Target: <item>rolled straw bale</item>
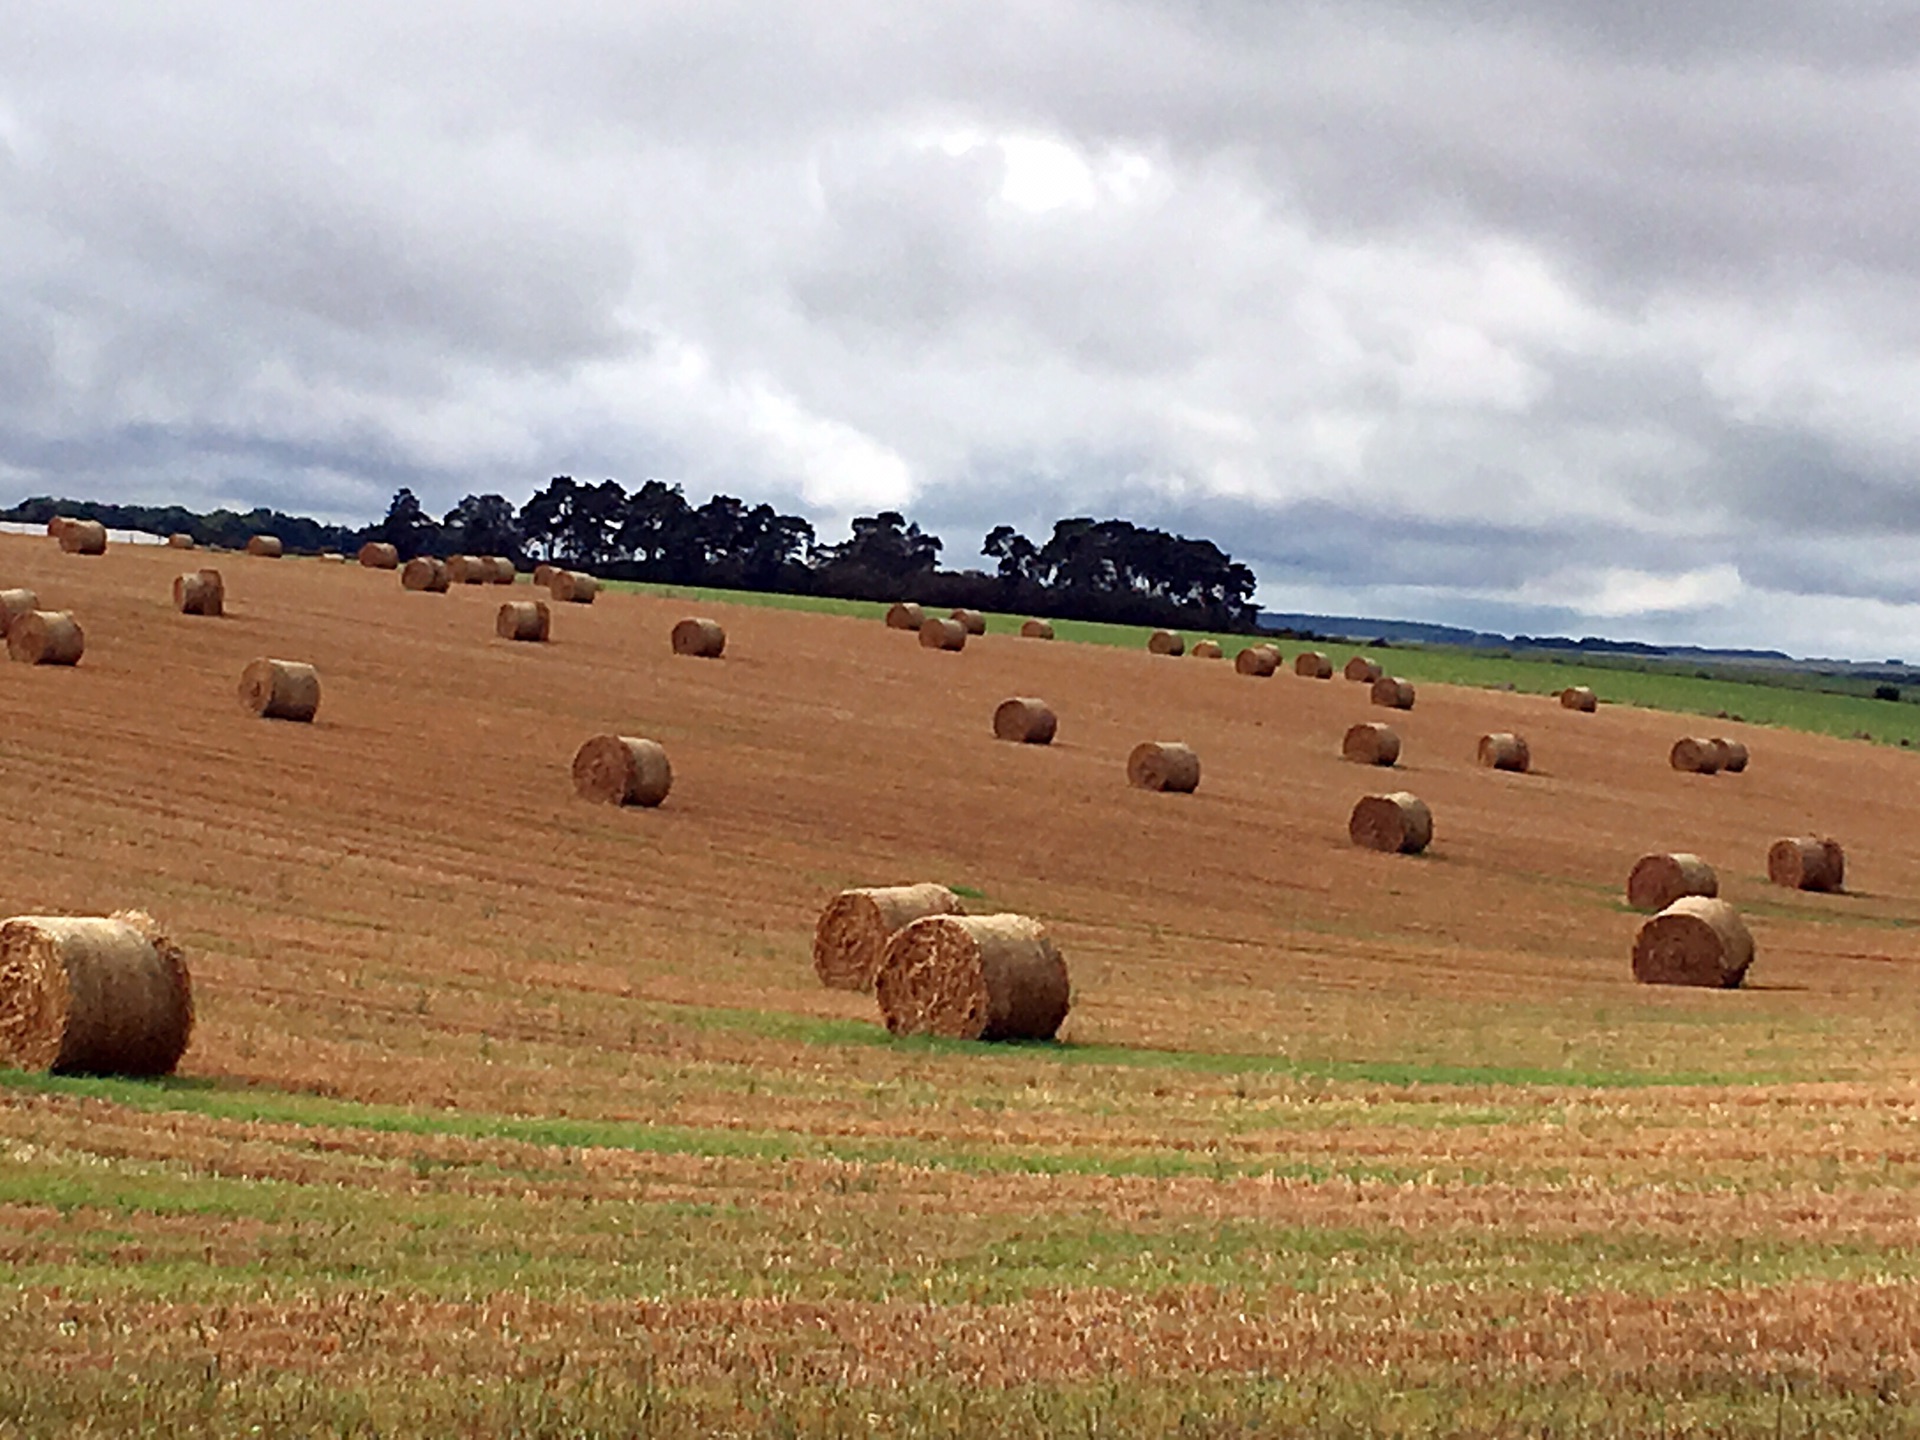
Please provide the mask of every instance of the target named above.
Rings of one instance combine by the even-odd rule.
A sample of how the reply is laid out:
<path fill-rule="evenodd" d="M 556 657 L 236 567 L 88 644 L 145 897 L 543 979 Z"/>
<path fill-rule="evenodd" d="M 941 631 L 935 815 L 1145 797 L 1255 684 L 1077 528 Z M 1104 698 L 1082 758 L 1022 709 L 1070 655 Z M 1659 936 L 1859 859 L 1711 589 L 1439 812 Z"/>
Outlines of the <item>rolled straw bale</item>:
<path fill-rule="evenodd" d="M 1787 888 L 1812 891 L 1840 891 L 1844 886 L 1845 855 L 1838 842 L 1829 837 L 1793 837 L 1776 840 L 1770 847 L 1768 854 L 1768 874 L 1771 882 Z"/>
<path fill-rule="evenodd" d="M 515 641 L 543 643 L 549 639 L 551 614 L 549 605 L 543 601 L 508 601 L 499 606 L 496 621 L 496 632 L 499 637 Z"/>
<path fill-rule="evenodd" d="M 1193 658 L 1216 660 L 1223 658 L 1223 649 L 1217 642 L 1210 639 L 1204 639 L 1195 643 L 1191 648 L 1190 653 Z"/>
<path fill-rule="evenodd" d="M 389 570 L 398 569 L 399 561 L 397 547 L 387 542 L 368 542 L 361 547 L 357 557 L 359 565 L 366 568 Z"/>
<path fill-rule="evenodd" d="M 1147 790 L 1190 793 L 1196 789 L 1200 778 L 1200 764 L 1196 753 L 1187 744 L 1176 742 L 1142 742 L 1128 755 L 1127 772 L 1130 785 Z"/>
<path fill-rule="evenodd" d="M 1342 757 L 1350 762 L 1380 766 L 1393 766 L 1399 758 L 1401 743 L 1398 733 L 1386 724 L 1363 722 L 1350 727 L 1343 738 Z"/>
<path fill-rule="evenodd" d="M 1410 710 L 1415 704 L 1415 688 L 1411 682 L 1401 677 L 1383 676 L 1373 682 L 1370 692 L 1371 702 L 1376 705 L 1403 710 Z"/>
<path fill-rule="evenodd" d="M 717 621 L 704 618 L 687 618 L 676 623 L 671 632 L 671 647 L 674 654 L 705 658 L 719 658 L 724 652 L 726 637 L 724 629 Z"/>
<path fill-rule="evenodd" d="M 1055 638 L 1054 629 L 1050 622 L 1039 619 L 1027 619 L 1021 626 L 1020 635 L 1024 638 L 1050 640 Z"/>
<path fill-rule="evenodd" d="M 1297 654 L 1294 663 L 1294 672 L 1297 676 L 1325 680 L 1331 679 L 1334 672 L 1331 661 L 1324 653 L 1315 651 L 1307 651 Z"/>
<path fill-rule="evenodd" d="M 956 607 L 950 611 L 950 618 L 962 624 L 969 635 L 985 635 L 987 626 L 983 613 L 976 610 L 963 607 Z"/>
<path fill-rule="evenodd" d="M 1560 692 L 1559 701 L 1563 708 L 1588 713 L 1597 711 L 1597 695 L 1589 686 L 1566 687 Z"/>
<path fill-rule="evenodd" d="M 996 708 L 993 719 L 994 735 L 1001 740 L 1031 744 L 1050 744 L 1057 734 L 1057 716 L 1044 700 L 1032 697 L 1013 697 L 1004 701 Z"/>
<path fill-rule="evenodd" d="M 0 590 L 0 640 L 5 637 L 13 621 L 21 615 L 40 609 L 40 601 L 35 591 L 23 588 Z"/>
<path fill-rule="evenodd" d="M 921 606 L 915 602 L 895 602 L 886 612 L 885 623 L 888 628 L 906 631 L 918 631 L 926 619 Z"/>
<path fill-rule="evenodd" d="M 517 582 L 517 568 L 512 558 L 503 556 L 486 557 L 486 563 L 489 567 L 489 577 L 492 583 L 502 585 L 511 585 Z"/>
<path fill-rule="evenodd" d="M 171 1073 L 189 1044 L 194 1017 L 189 971 L 181 952 L 146 914 L 125 911 L 109 918 L 19 916 L 0 924 L 0 1065 L 29 1071 L 145 1077 Z"/>
<path fill-rule="evenodd" d="M 54 612 L 34 610 L 15 617 L 7 627 L 7 646 L 12 660 L 35 665 L 71 666 L 77 664 L 84 652 L 84 633 L 70 612 Z"/>
<path fill-rule="evenodd" d="M 450 583 L 475 585 L 492 583 L 492 567 L 490 561 L 482 557 L 456 553 L 446 558 L 446 566 Z"/>
<path fill-rule="evenodd" d="M 64 552 L 85 555 L 103 555 L 107 547 L 107 534 L 104 525 L 99 522 L 90 520 L 68 520 L 59 532 L 59 543 Z"/>
<path fill-rule="evenodd" d="M 1349 681 L 1371 684 L 1380 679 L 1384 673 L 1380 664 L 1376 661 L 1364 656 L 1353 656 L 1346 664 L 1343 671 L 1344 677 Z"/>
<path fill-rule="evenodd" d="M 1184 638 L 1179 632 L 1163 629 L 1156 629 L 1149 635 L 1148 646 L 1150 653 L 1157 655 L 1178 656 L 1183 655 L 1186 647 Z"/>
<path fill-rule="evenodd" d="M 1673 769 L 1684 772 L 1712 775 L 1720 769 L 1722 756 L 1720 750 L 1712 740 L 1695 737 L 1684 737 L 1674 743 L 1670 753 L 1670 763 Z"/>
<path fill-rule="evenodd" d="M 173 600 L 175 608 L 182 614 L 215 617 L 224 614 L 224 583 L 219 571 L 210 569 L 203 569 L 197 572 L 179 575 L 173 583 Z"/>
<path fill-rule="evenodd" d="M 242 704 L 262 718 L 279 719 L 303 723 L 312 722 L 320 701 L 320 685 L 316 670 L 306 663 L 263 658 L 250 662 L 243 671 L 239 686 L 239 694 Z"/>
<path fill-rule="evenodd" d="M 590 738 L 578 749 L 571 768 L 576 791 L 584 798 L 603 803 L 649 807 L 660 805 L 670 790 L 673 774 L 664 748 L 650 739 L 603 734 Z"/>
<path fill-rule="evenodd" d="M 813 946 L 813 963 L 818 978 L 826 987 L 871 993 L 891 936 L 910 923 L 934 915 L 960 914 L 963 908 L 957 895 L 946 886 L 931 882 L 912 885 L 851 889 L 839 893 L 826 905 L 817 922 Z"/>
<path fill-rule="evenodd" d="M 1356 805 L 1350 818 L 1349 831 L 1351 840 L 1357 845 L 1389 853 L 1416 853 L 1425 849 L 1431 841 L 1433 826 L 1430 810 L 1423 801 L 1405 791 L 1363 797 Z"/>
<path fill-rule="evenodd" d="M 1530 749 L 1524 737 L 1508 732 L 1494 732 L 1482 736 L 1478 743 L 1477 759 L 1482 766 L 1499 770 L 1526 773 L 1530 768 Z"/>
<path fill-rule="evenodd" d="M 968 916 L 944 915 L 916 920 L 892 936 L 875 982 L 875 995 L 888 1030 L 895 1034 L 921 1034 L 972 1040 L 1042 1040 L 1054 1038 L 1071 1005 L 1067 965 L 1039 922 L 1021 915 Z"/>
<path fill-rule="evenodd" d="M 1749 752 L 1743 743 L 1714 736 L 1711 741 L 1718 753 L 1720 771 L 1728 773 L 1743 773 L 1749 761 Z"/>
<path fill-rule="evenodd" d="M 1278 668 L 1281 656 L 1276 648 L 1266 644 L 1255 644 L 1242 649 L 1236 657 L 1235 667 L 1238 674 L 1269 678 Z"/>
<path fill-rule="evenodd" d="M 196 549 L 196 541 L 192 535 L 182 532 L 176 532 L 169 535 L 167 543 L 170 548 L 183 549 Z"/>
<path fill-rule="evenodd" d="M 1732 905 L 1721 899 L 1690 895 L 1678 899 L 1641 925 L 1633 945 L 1632 966 L 1635 979 L 1641 983 L 1732 988 L 1739 987 L 1754 958 L 1753 938 Z"/>
<path fill-rule="evenodd" d="M 599 582 L 595 577 L 579 572 L 559 570 L 551 577 L 549 587 L 550 595 L 557 601 L 584 604 L 592 604 L 599 590 Z"/>
<path fill-rule="evenodd" d="M 549 588 L 553 576 L 557 573 L 556 567 L 547 563 L 543 563 L 536 566 L 533 572 L 533 583 L 540 588 Z"/>
<path fill-rule="evenodd" d="M 280 538 L 265 534 L 257 534 L 250 537 L 246 545 L 246 554 L 267 558 L 282 558 L 284 548 Z"/>
<path fill-rule="evenodd" d="M 70 517 L 56 515 L 47 521 L 46 532 L 48 536 L 57 540 L 61 538 L 67 525 L 74 523 Z"/>
<path fill-rule="evenodd" d="M 446 593 L 450 582 L 446 564 L 435 557 L 419 556 L 408 560 L 400 572 L 403 589 L 426 593 Z"/>
<path fill-rule="evenodd" d="M 1641 857 L 1630 871 L 1626 889 L 1628 905 L 1634 909 L 1652 912 L 1662 911 L 1684 896 L 1715 898 L 1718 893 L 1717 875 L 1712 866 L 1697 855 L 1686 853 L 1651 853 Z"/>
<path fill-rule="evenodd" d="M 918 630 L 921 647 L 946 651 L 959 651 L 963 649 L 969 633 L 959 621 L 936 617 L 928 617 Z"/>

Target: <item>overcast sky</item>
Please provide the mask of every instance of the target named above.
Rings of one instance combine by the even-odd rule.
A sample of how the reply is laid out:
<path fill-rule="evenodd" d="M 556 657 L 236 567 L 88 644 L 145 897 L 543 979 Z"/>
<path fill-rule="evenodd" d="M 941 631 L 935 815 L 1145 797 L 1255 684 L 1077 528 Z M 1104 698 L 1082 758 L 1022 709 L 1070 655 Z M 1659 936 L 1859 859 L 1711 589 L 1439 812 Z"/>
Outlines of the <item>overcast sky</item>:
<path fill-rule="evenodd" d="M 1920 660 L 1920 5 L 1822 0 L 1402 0 L 920 0 L 903 3 L 617 0 L 613 3 L 0 4 L 0 503 L 34 494 L 283 508 L 364 523 L 408 484 L 437 512 L 469 492 L 523 498 L 551 474 L 679 481 L 696 502 L 717 489 L 807 513 L 830 539 L 852 514 L 899 507 L 947 539 L 947 563 L 969 566 L 985 529 L 1012 522 L 1040 540 L 1061 515 L 1110 513 L 1214 539 L 1259 572 L 1266 606 Z"/>

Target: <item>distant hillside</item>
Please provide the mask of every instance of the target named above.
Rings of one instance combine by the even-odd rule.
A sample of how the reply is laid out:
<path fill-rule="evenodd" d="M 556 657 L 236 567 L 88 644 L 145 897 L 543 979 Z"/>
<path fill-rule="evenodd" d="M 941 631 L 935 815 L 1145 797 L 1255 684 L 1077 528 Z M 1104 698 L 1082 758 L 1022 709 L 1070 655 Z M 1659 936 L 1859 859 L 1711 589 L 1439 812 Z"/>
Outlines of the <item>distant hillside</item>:
<path fill-rule="evenodd" d="M 1262 629 L 1292 631 L 1357 641 L 1384 640 L 1391 644 L 1414 643 L 1502 649 L 1572 651 L 1587 654 L 1618 654 L 1757 663 L 1791 662 L 1794 658 L 1778 650 L 1718 649 L 1693 646 L 1667 646 L 1590 636 L 1577 639 L 1557 636 L 1504 635 L 1439 624 L 1347 616 L 1317 615 L 1262 611 L 1259 618 Z"/>

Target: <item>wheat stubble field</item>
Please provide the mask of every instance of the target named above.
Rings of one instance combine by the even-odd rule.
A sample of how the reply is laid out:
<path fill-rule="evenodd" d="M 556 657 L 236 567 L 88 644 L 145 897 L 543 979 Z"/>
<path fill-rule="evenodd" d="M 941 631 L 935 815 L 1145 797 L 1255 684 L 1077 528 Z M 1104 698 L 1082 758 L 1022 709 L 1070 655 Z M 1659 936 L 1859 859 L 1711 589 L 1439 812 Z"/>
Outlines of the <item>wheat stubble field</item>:
<path fill-rule="evenodd" d="M 710 607 L 729 632 L 723 661 L 674 658 L 666 636 L 685 603 L 620 592 L 556 610 L 550 646 L 495 640 L 496 587 L 425 596 L 359 567 L 122 547 L 85 559 L 38 538 L 0 537 L 0 577 L 80 616 L 89 648 L 77 670 L 0 665 L 0 792 L 10 819 L 5 914 L 151 910 L 188 950 L 200 1020 L 179 1077 L 164 1083 L 0 1076 L 0 1431 L 35 1434 L 1792 1434 L 1920 1429 L 1920 858 L 1910 841 L 1916 760 L 1894 749 L 1718 722 L 1754 754 L 1744 776 L 1676 775 L 1666 747 L 1704 722 L 1615 706 L 1580 716 L 1539 697 L 1423 685 L 1414 711 L 1388 717 L 1346 681 L 1239 677 L 1228 664 L 990 635 L 943 655 L 877 623 L 756 606 Z M 1071 966 L 1075 1004 L 1057 1046 L 996 1047 L 889 1039 L 867 998 L 821 990 L 808 963 L 813 917 L 838 888 L 927 879 L 1047 922 Z M 1622 882 L 1636 855 L 1670 847 L 1708 856 L 1760 946 L 1747 989 L 1722 993 L 1635 987 Z M 659 811 L 618 811 L 575 799 L 567 766 L 582 738 L 604 730 L 654 737 L 671 753 L 675 788 Z M 1385 787 L 1420 793 L 1437 818 L 1427 855 L 1389 858 L 1348 845 L 1353 799 Z M 241 667 L 260 654 L 314 663 L 324 694 L 313 726 L 257 721 L 235 699 Z M 1845 841 L 1851 894 L 1795 895 L 1765 886 L 1766 843 L 1813 829 Z M 1140 739 L 1186 740 L 1204 764 L 1195 796 L 1129 791 L 1123 760 Z M 1045 696 L 1062 720 L 1051 748 L 995 743 L 992 707 L 1012 694 Z M 1406 742 L 1397 771 L 1364 771 L 1337 758 L 1345 725 L 1382 717 Z M 210 562 L 226 574 L 226 619 L 173 614 L 171 577 Z M 1479 770 L 1474 741 L 1489 729 L 1526 734 L 1536 774 Z"/>

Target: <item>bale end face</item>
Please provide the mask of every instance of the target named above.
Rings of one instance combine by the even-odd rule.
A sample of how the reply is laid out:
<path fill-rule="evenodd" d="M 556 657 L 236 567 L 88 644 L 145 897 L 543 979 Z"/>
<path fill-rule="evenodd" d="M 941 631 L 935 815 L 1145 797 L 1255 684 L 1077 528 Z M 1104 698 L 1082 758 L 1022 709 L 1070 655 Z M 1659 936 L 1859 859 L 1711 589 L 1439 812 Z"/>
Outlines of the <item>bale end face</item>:
<path fill-rule="evenodd" d="M 194 1020 L 190 974 L 182 954 L 146 914 L 125 911 L 111 917 L 19 917 L 0 923 L 0 1066 L 32 1071 L 146 1077 L 172 1073 L 189 1044 Z"/>
<path fill-rule="evenodd" d="M 81 628 L 70 612 L 30 611 L 16 617 L 8 624 L 6 637 L 9 655 L 13 661 L 36 665 L 72 666 L 77 664 L 84 654 L 85 638 Z"/>
<path fill-rule="evenodd" d="M 888 628 L 905 631 L 919 631 L 926 619 L 923 608 L 917 602 L 895 602 L 886 612 L 885 623 Z"/>
<path fill-rule="evenodd" d="M 1399 677 L 1383 676 L 1372 683 L 1370 694 L 1371 702 L 1376 705 L 1402 710 L 1410 710 L 1415 704 L 1415 688 L 1411 682 Z"/>
<path fill-rule="evenodd" d="M 964 649 L 968 636 L 966 628 L 956 620 L 931 617 L 924 620 L 918 631 L 921 647 L 942 651 L 960 651 Z"/>
<path fill-rule="evenodd" d="M 1050 622 L 1037 619 L 1027 619 L 1021 626 L 1020 634 L 1023 638 L 1047 640 L 1055 639 L 1054 628 Z"/>
<path fill-rule="evenodd" d="M 1476 757 L 1482 766 L 1510 772 L 1525 773 L 1530 770 L 1530 748 L 1524 738 L 1510 732 L 1497 732 L 1481 736 Z"/>
<path fill-rule="evenodd" d="M 1236 673 L 1262 678 L 1273 676 L 1279 666 L 1281 657 L 1279 651 L 1271 645 L 1261 643 L 1244 647 L 1235 658 Z"/>
<path fill-rule="evenodd" d="M 1401 742 L 1397 732 L 1387 725 L 1378 723 L 1360 723 L 1349 728 L 1342 740 L 1342 755 L 1345 760 L 1355 763 L 1387 767 L 1396 765 L 1401 749 Z"/>
<path fill-rule="evenodd" d="M 1750 756 L 1747 748 L 1743 743 L 1714 736 L 1710 742 L 1715 748 L 1719 769 L 1728 774 L 1743 773 L 1747 767 Z"/>
<path fill-rule="evenodd" d="M 1323 680 L 1329 680 L 1333 677 L 1334 669 L 1331 660 L 1323 652 L 1307 651 L 1296 655 L 1294 663 L 1294 673 L 1301 677 Z"/>
<path fill-rule="evenodd" d="M 549 605 L 542 601 L 510 601 L 502 604 L 497 612 L 496 632 L 499 637 L 518 642 L 543 643 L 548 641 L 550 634 L 551 613 Z"/>
<path fill-rule="evenodd" d="M 1043 700 L 1031 697 L 1014 697 L 1001 702 L 993 715 L 993 728 L 996 738 L 1006 741 L 1030 744 L 1050 744 L 1057 733 L 1057 715 Z"/>
<path fill-rule="evenodd" d="M 577 793 L 587 800 L 624 806 L 654 807 L 662 803 L 671 789 L 672 771 L 665 750 L 656 742 L 645 738 L 604 735 L 592 737 L 581 746 L 573 760 L 572 773 Z"/>
<path fill-rule="evenodd" d="M 1636 936 L 1632 957 L 1633 977 L 1640 983 L 1730 988 L 1740 986 L 1755 956 L 1752 938 L 1738 914 L 1728 902 L 1714 898 L 1687 895 L 1643 923 Z"/>
<path fill-rule="evenodd" d="M 263 658 L 250 663 L 243 671 L 239 685 L 239 696 L 244 706 L 261 718 L 307 723 L 313 720 L 320 702 L 320 685 L 315 668 L 305 663 Z"/>
<path fill-rule="evenodd" d="M 817 976 L 826 987 L 871 993 L 892 936 L 908 924 L 929 916 L 962 913 L 960 898 L 946 886 L 931 882 L 911 885 L 852 889 L 838 893 L 825 907 L 816 924 L 812 959 Z"/>
<path fill-rule="evenodd" d="M 173 584 L 174 607 L 182 614 L 207 617 L 218 617 L 224 614 L 224 583 L 218 571 L 205 569 L 198 572 L 177 576 Z"/>
<path fill-rule="evenodd" d="M 1069 1011 L 1071 998 L 1067 965 L 1038 920 L 1016 915 L 948 916 L 918 919 L 892 936 L 875 982 L 875 994 L 889 1032 L 988 1041 L 1053 1039 Z"/>
<path fill-rule="evenodd" d="M 1682 897 L 1716 898 L 1718 893 L 1717 875 L 1712 866 L 1696 855 L 1685 853 L 1653 853 L 1641 857 L 1630 872 L 1627 883 L 1627 900 L 1630 907 L 1647 912 L 1662 912 Z"/>
<path fill-rule="evenodd" d="M 1845 853 L 1837 841 L 1830 837 L 1803 836 L 1778 839 L 1770 846 L 1768 854 L 1768 872 L 1771 883 L 1788 888 L 1807 891 L 1836 892 L 1844 888 Z"/>
<path fill-rule="evenodd" d="M 724 652 L 726 639 L 724 628 L 714 620 L 702 618 L 687 618 L 676 623 L 671 632 L 671 646 L 673 654 L 704 658 L 721 658 Z"/>
<path fill-rule="evenodd" d="M 1196 752 L 1182 742 L 1141 742 L 1129 755 L 1127 770 L 1129 783 L 1136 788 L 1159 792 L 1190 793 L 1197 789 L 1200 778 L 1200 764 Z"/>
<path fill-rule="evenodd" d="M 1388 853 L 1419 853 L 1431 843 L 1433 826 L 1430 810 L 1423 801 L 1405 791 L 1363 797 L 1356 805 L 1350 818 L 1350 839 L 1358 846 Z"/>
<path fill-rule="evenodd" d="M 1156 629 L 1149 635 L 1147 647 L 1152 655 L 1180 656 L 1185 653 L 1186 643 L 1183 635 L 1176 631 L 1161 629 Z"/>
<path fill-rule="evenodd" d="M 5 638 L 12 624 L 19 616 L 41 609 L 40 601 L 36 592 L 25 588 L 0 589 L 0 640 Z"/>
<path fill-rule="evenodd" d="M 1348 681 L 1371 684 L 1380 679 L 1384 673 L 1379 663 L 1367 657 L 1355 656 L 1346 663 L 1343 673 Z"/>

